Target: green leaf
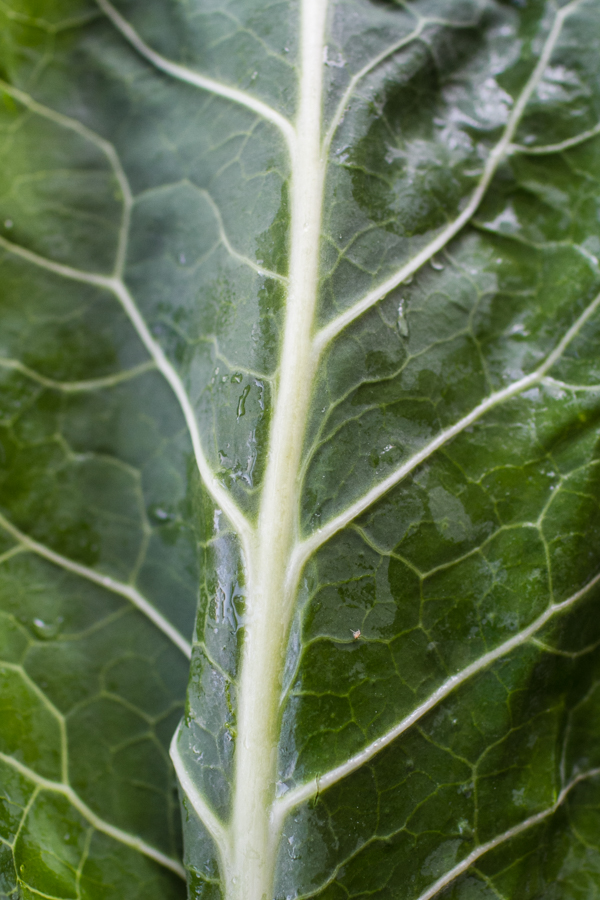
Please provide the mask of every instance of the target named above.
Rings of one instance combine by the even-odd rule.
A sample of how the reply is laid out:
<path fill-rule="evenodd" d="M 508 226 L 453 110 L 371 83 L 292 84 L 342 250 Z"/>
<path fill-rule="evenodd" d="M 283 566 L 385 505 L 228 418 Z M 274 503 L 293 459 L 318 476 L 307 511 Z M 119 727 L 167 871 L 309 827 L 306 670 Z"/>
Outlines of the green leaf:
<path fill-rule="evenodd" d="M 219 900 L 571 900 L 600 897 L 600 550 L 600 361 L 600 8 L 596 0 L 227 0 L 0 0 L 0 214 L 0 898 L 15 900 L 181 900 Z"/>

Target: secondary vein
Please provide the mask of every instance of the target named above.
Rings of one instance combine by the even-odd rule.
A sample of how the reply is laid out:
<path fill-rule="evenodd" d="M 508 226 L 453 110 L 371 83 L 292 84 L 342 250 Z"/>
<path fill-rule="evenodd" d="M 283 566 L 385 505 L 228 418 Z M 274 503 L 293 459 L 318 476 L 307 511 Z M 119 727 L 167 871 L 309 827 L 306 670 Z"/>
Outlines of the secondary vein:
<path fill-rule="evenodd" d="M 350 308 L 335 318 L 318 332 L 314 340 L 314 353 L 319 358 L 327 345 L 352 322 L 382 299 L 395 288 L 418 271 L 456 236 L 469 221 L 478 208 L 501 162 L 511 151 L 512 141 L 528 102 L 542 78 L 561 31 L 565 19 L 580 4 L 581 0 L 573 1 L 558 11 L 539 59 L 516 102 L 510 115 L 502 137 L 489 154 L 480 180 L 467 205 L 459 216 L 445 228 L 411 260 L 399 269 Z"/>
<path fill-rule="evenodd" d="M 456 674 L 451 676 L 422 703 L 385 734 L 378 738 L 345 762 L 327 772 L 292 790 L 276 801 L 273 808 L 273 815 L 276 822 L 281 822 L 290 811 L 307 800 L 348 776 L 368 762 L 435 707 L 446 697 L 464 683 L 499 659 L 526 643 L 545 625 L 556 616 L 572 607 L 600 582 L 600 573 L 573 595 L 562 602 L 551 605 L 527 627 Z"/>
<path fill-rule="evenodd" d="M 88 567 L 72 560 L 33 539 L 15 526 L 0 513 L 0 527 L 13 536 L 24 549 L 31 551 L 60 567 L 92 582 L 127 599 L 169 638 L 181 651 L 187 658 L 191 658 L 191 645 L 169 621 L 133 586 L 119 581 L 107 575 L 103 575 Z"/>
<path fill-rule="evenodd" d="M 118 299 L 133 325 L 139 337 L 154 361 L 157 367 L 171 387 L 178 401 L 186 422 L 199 472 L 210 494 L 223 511 L 240 536 L 243 543 L 247 543 L 250 538 L 252 530 L 250 524 L 229 493 L 220 483 L 212 471 L 203 450 L 195 414 L 189 398 L 181 379 L 159 345 L 154 339 L 132 296 L 121 278 L 83 271 L 68 265 L 57 263 L 11 242 L 0 236 L 0 246 L 12 254 L 20 257 L 28 262 L 62 277 L 108 290 Z"/>
<path fill-rule="evenodd" d="M 128 846 L 167 868 L 185 880 L 186 876 L 185 870 L 179 861 L 165 854 L 142 839 L 108 823 L 91 810 L 81 799 L 71 786 L 65 783 L 52 781 L 41 776 L 27 766 L 12 757 L 0 752 L 0 760 L 13 768 L 43 791 L 47 791 L 63 795 L 79 813 L 98 831 L 103 833 L 117 841 Z"/>
<path fill-rule="evenodd" d="M 147 45 L 133 27 L 115 8 L 108 0 L 97 0 L 98 5 L 112 22 L 116 28 L 138 53 L 156 68 L 164 73 L 215 95 L 223 97 L 245 107 L 277 127 L 284 137 L 290 149 L 294 149 L 295 131 L 290 121 L 268 105 L 242 90 L 224 84 L 216 80 L 202 75 L 186 67 L 168 60 Z"/>
<path fill-rule="evenodd" d="M 568 346 L 576 337 L 590 318 L 594 315 L 600 305 L 600 294 L 588 306 L 572 325 L 555 348 L 535 371 L 502 389 L 490 395 L 452 426 L 442 431 L 431 441 L 382 481 L 353 503 L 343 512 L 329 521 L 320 529 L 297 545 L 291 567 L 301 568 L 309 557 L 330 538 L 364 512 L 386 493 L 406 477 L 434 453 L 488 412 L 498 406 L 543 382 L 545 375 L 561 357 Z"/>
<path fill-rule="evenodd" d="M 546 809 L 532 816 L 489 841 L 479 846 L 420 895 L 416 900 L 429 900 L 467 871 L 478 859 L 491 850 L 512 839 L 527 830 L 542 822 L 555 813 L 564 802 L 574 787 L 583 781 L 600 775 L 600 768 L 596 768 L 580 774 L 562 789 L 555 803 Z"/>
<path fill-rule="evenodd" d="M 112 387 L 137 377 L 150 371 L 156 371 L 155 361 L 147 361 L 136 366 L 109 375 L 91 379 L 76 381 L 60 381 L 49 378 L 23 364 L 19 360 L 0 357 L 0 368 L 16 371 L 44 387 L 66 393 L 72 393 L 89 392 Z"/>

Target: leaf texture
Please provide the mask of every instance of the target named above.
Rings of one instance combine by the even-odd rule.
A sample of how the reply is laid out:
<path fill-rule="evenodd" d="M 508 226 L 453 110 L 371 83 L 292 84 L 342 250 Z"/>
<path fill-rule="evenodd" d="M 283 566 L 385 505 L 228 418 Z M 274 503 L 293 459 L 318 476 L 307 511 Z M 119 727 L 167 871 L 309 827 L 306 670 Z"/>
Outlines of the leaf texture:
<path fill-rule="evenodd" d="M 596 0 L 227 0 L 1 0 L 0 5 L 0 262 L 2 283 L 0 361 L 0 899 L 180 900 L 221 900 L 575 900 L 600 897 L 599 598 L 600 236 L 600 8 Z"/>

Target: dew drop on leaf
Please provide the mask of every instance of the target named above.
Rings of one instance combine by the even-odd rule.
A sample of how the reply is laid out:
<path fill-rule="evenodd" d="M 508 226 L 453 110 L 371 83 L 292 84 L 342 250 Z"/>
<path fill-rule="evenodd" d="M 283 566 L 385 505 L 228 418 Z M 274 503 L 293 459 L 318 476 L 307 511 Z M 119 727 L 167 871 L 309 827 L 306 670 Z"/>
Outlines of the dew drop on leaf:
<path fill-rule="evenodd" d="M 404 304 L 406 300 L 402 299 L 399 304 L 398 309 L 398 314 L 397 325 L 399 333 L 402 337 L 409 337 L 409 329 L 408 324 L 404 310 Z"/>
<path fill-rule="evenodd" d="M 151 520 L 158 524 L 164 524 L 171 521 L 175 518 L 172 512 L 160 506 L 152 506 L 149 510 L 149 516 Z"/>
<path fill-rule="evenodd" d="M 238 419 L 245 415 L 246 410 L 245 407 L 246 400 L 250 391 L 250 385 L 247 385 L 244 389 L 238 401 L 237 414 Z"/>
<path fill-rule="evenodd" d="M 43 640 L 50 640 L 56 637 L 59 633 L 63 621 L 62 617 L 60 617 L 53 622 L 46 622 L 40 618 L 33 618 L 33 629 L 37 637 L 41 638 Z"/>

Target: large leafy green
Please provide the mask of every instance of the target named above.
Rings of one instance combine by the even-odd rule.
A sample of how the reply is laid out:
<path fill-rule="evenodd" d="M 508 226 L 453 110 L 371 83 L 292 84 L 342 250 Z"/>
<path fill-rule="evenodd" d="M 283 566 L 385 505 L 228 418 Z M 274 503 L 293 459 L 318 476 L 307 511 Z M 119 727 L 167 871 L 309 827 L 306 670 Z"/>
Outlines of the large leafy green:
<path fill-rule="evenodd" d="M 600 529 L 598 444 L 600 409 L 600 4 L 592 0 L 0 0 L 0 111 L 0 899 L 175 900 L 187 892 L 195 900 L 430 900 L 589 900 L 600 897 Z M 182 853 L 176 771 L 183 816 Z"/>

